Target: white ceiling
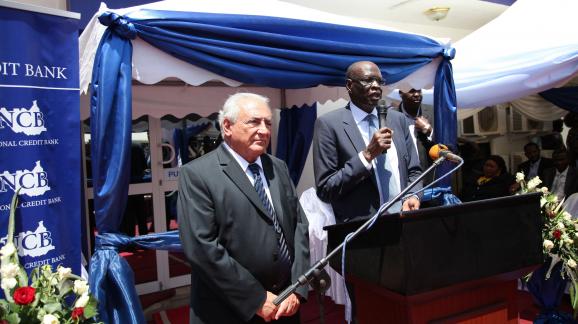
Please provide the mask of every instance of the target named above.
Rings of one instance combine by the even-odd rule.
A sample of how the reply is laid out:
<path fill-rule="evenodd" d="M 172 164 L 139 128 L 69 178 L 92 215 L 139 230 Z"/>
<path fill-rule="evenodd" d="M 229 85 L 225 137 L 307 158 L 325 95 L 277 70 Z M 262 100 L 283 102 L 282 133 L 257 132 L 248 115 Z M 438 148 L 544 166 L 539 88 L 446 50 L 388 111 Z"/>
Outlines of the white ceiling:
<path fill-rule="evenodd" d="M 383 24 L 404 31 L 418 33 L 439 38 L 449 38 L 455 42 L 498 16 L 509 7 L 480 0 L 354 0 L 282 0 L 292 3 L 341 15 L 349 16 Z M 430 20 L 423 12 L 432 7 L 450 7 L 447 17 L 439 21 Z"/>

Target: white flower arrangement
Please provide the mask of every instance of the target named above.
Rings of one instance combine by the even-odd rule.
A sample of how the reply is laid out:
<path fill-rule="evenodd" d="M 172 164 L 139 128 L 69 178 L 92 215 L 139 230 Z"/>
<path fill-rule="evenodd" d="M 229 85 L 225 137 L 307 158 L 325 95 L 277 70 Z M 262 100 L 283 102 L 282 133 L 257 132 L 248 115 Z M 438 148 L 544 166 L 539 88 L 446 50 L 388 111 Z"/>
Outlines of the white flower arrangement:
<path fill-rule="evenodd" d="M 520 186 L 520 193 L 525 193 L 538 192 L 542 193 L 540 204 L 544 218 L 544 226 L 542 230 L 543 246 L 544 255 L 549 256 L 551 261 L 546 275 L 546 279 L 550 279 L 551 271 L 558 262 L 562 262 L 560 273 L 563 279 L 567 278 L 571 281 L 570 290 L 571 303 L 576 314 L 578 307 L 578 274 L 576 271 L 578 256 L 578 220 L 574 219 L 568 212 L 563 209 L 563 201 L 558 201 L 556 195 L 549 192 L 547 187 L 538 187 L 542 182 L 537 176 L 526 183 L 525 178 L 523 173 L 519 172 L 516 175 L 516 181 Z"/>
<path fill-rule="evenodd" d="M 0 285 L 4 293 L 4 298 L 0 300 L 0 324 L 30 323 L 55 324 L 64 323 L 68 324 L 95 323 L 94 319 L 97 315 L 97 301 L 89 292 L 89 285 L 85 280 L 73 274 L 70 268 L 58 266 L 54 273 L 51 265 L 43 265 L 32 270 L 30 277 L 20 264 L 16 248 L 12 239 L 14 235 L 14 220 L 17 203 L 17 192 L 12 199 L 9 220 L 7 242 L 0 250 Z"/>

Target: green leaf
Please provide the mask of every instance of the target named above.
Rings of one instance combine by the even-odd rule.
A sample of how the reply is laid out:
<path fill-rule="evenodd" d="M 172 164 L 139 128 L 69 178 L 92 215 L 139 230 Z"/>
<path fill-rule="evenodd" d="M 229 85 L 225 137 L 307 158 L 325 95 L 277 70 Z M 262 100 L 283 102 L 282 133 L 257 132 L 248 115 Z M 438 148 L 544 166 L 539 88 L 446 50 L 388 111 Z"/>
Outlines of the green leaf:
<path fill-rule="evenodd" d="M 8 239 L 12 241 L 14 240 L 15 215 L 18 202 L 18 196 L 21 189 L 20 187 L 14 194 L 11 201 L 11 205 L 9 219 L 7 238 Z"/>
<path fill-rule="evenodd" d="M 10 313 L 6 318 L 7 321 L 11 324 L 16 324 L 20 323 L 20 318 L 18 314 L 16 313 Z"/>
<path fill-rule="evenodd" d="M 97 300 L 91 297 L 88 302 L 84 309 L 84 317 L 86 318 L 90 318 L 94 317 L 98 314 L 97 309 Z"/>
<path fill-rule="evenodd" d="M 19 286 L 22 287 L 28 286 L 28 276 L 25 270 L 21 265 L 19 268 L 18 266 L 18 274 L 17 274 Z"/>
<path fill-rule="evenodd" d="M 58 302 L 54 303 L 45 304 L 43 308 L 45 309 L 48 314 L 52 314 L 58 312 L 62 310 L 62 305 Z"/>

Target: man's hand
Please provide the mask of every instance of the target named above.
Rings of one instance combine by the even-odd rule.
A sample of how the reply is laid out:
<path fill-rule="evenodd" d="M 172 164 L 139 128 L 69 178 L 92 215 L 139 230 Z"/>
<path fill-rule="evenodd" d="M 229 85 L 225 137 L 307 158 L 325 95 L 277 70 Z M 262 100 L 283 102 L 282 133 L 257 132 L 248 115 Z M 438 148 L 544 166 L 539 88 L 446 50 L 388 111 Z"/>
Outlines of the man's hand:
<path fill-rule="evenodd" d="M 386 151 L 391 147 L 393 132 L 394 131 L 388 128 L 384 127 L 375 132 L 370 140 L 369 144 L 363 152 L 365 158 L 369 163 L 376 157 Z"/>
<path fill-rule="evenodd" d="M 262 318 L 267 322 L 269 322 L 274 319 L 277 310 L 277 306 L 273 305 L 273 300 L 277 297 L 276 295 L 268 291 L 267 290 L 267 295 L 266 300 L 262 306 L 261 309 L 258 310 L 256 314 Z"/>
<path fill-rule="evenodd" d="M 406 211 L 415 210 L 419 209 L 420 205 L 420 200 L 413 196 L 407 199 L 403 202 L 402 211 Z"/>
<path fill-rule="evenodd" d="M 283 316 L 291 316 L 295 314 L 299 308 L 300 304 L 300 302 L 298 298 L 295 294 L 292 294 L 282 302 L 279 306 L 274 318 L 276 320 Z"/>
<path fill-rule="evenodd" d="M 419 131 L 428 136 L 431 134 L 432 130 L 431 124 L 429 122 L 426 118 L 422 116 L 418 116 L 415 120 L 415 128 Z"/>

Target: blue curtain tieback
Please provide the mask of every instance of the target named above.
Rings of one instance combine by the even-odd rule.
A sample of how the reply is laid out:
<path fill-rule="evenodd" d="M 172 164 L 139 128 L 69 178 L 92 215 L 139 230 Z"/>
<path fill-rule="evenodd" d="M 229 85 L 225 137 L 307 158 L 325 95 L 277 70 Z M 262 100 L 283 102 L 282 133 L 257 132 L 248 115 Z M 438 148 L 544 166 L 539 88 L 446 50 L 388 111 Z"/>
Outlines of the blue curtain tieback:
<path fill-rule="evenodd" d="M 108 233 L 104 233 L 96 236 L 95 241 L 95 250 L 113 250 L 117 252 L 130 245 L 131 245 L 131 238 L 127 236 L 122 234 Z"/>
<path fill-rule="evenodd" d="M 455 56 L 456 55 L 456 51 L 455 48 L 452 47 L 444 49 L 443 53 L 443 57 L 446 59 L 452 60 Z"/>
<path fill-rule="evenodd" d="M 130 22 L 124 17 L 112 12 L 105 12 L 98 17 L 100 23 L 108 27 L 113 30 L 116 34 L 125 39 L 135 39 L 137 35 L 137 31 L 133 23 Z"/>
<path fill-rule="evenodd" d="M 164 250 L 176 252 L 181 252 L 182 248 L 178 231 L 174 229 L 174 231 L 159 233 L 155 233 L 134 237 L 130 237 L 123 234 L 113 233 L 105 233 L 97 235 L 95 242 L 95 250 L 115 250 L 117 253 L 132 247 L 139 247 L 147 249 L 160 250 Z"/>

